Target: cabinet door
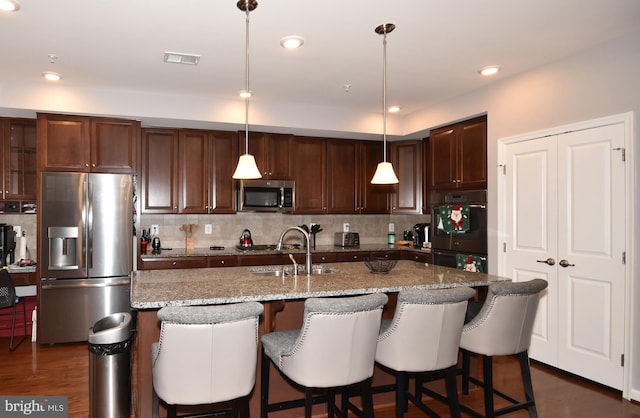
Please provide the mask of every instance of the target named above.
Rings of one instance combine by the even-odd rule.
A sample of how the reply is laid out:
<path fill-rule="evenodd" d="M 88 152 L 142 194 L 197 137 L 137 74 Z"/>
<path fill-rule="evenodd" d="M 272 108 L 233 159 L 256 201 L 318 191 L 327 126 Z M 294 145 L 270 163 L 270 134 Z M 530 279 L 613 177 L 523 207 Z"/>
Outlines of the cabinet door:
<path fill-rule="evenodd" d="M 209 135 L 207 131 L 193 130 L 184 129 L 179 131 L 178 174 L 178 213 L 195 213 L 204 214 L 208 213 L 209 203 L 209 180 L 211 176 L 211 153 L 209 145 Z"/>
<path fill-rule="evenodd" d="M 178 209 L 177 204 L 178 195 L 177 191 L 178 185 L 177 177 L 178 131 L 169 129 L 143 129 L 142 136 L 142 213 L 176 213 Z"/>
<path fill-rule="evenodd" d="M 391 159 L 400 183 L 394 186 L 394 192 L 392 196 L 392 213 L 405 214 L 420 214 L 422 210 L 422 141 L 418 140 L 412 141 L 404 141 L 391 143 Z"/>
<path fill-rule="evenodd" d="M 213 159 L 213 166 L 211 182 L 212 187 L 209 213 L 224 214 L 229 214 L 236 213 L 236 181 L 232 177 L 234 171 L 238 160 L 238 149 L 235 132 L 229 132 L 213 131 L 210 144 L 212 149 Z"/>
<path fill-rule="evenodd" d="M 249 153 L 254 155 L 258 168 L 262 174 L 263 179 L 276 179 L 280 180 L 292 178 L 292 170 L 291 159 L 293 136 L 286 134 L 278 134 L 268 133 L 250 132 L 249 143 Z M 240 132 L 240 141 L 242 145 L 241 149 L 244 150 L 244 132 Z"/>
<path fill-rule="evenodd" d="M 422 214 L 430 214 L 430 202 L 429 198 L 431 181 L 429 168 L 430 166 L 430 145 L 429 138 L 423 140 L 422 147 Z"/>
<path fill-rule="evenodd" d="M 458 175 L 459 183 L 461 188 L 472 189 L 482 189 L 486 188 L 487 180 L 487 125 L 486 118 L 484 117 L 479 119 L 475 119 L 463 125 L 460 129 L 460 135 L 458 145 L 459 162 Z"/>
<path fill-rule="evenodd" d="M 359 155 L 360 155 L 358 172 L 360 176 L 360 213 L 367 214 L 384 214 L 389 213 L 388 204 L 388 200 L 389 194 L 393 192 L 393 185 L 375 185 L 370 183 L 376 170 L 378 163 L 383 160 L 383 144 L 379 142 L 363 141 L 359 141 Z"/>
<path fill-rule="evenodd" d="M 454 128 L 437 129 L 432 132 L 429 139 L 430 153 L 430 174 L 431 184 L 433 189 L 453 189 L 457 187 L 457 161 L 455 153 L 456 151 L 456 132 Z"/>
<path fill-rule="evenodd" d="M 286 134 L 270 134 L 265 134 L 266 142 L 267 168 L 269 178 L 278 179 L 292 179 L 292 160 L 293 136 Z"/>
<path fill-rule="evenodd" d="M 139 141 L 140 121 L 100 118 L 91 118 L 91 165 L 90 170 L 94 172 L 131 174 L 136 173 L 137 167 L 137 153 Z"/>
<path fill-rule="evenodd" d="M 4 164 L 4 184 L 3 191 L 0 195 L 5 199 L 36 200 L 36 121 L 29 119 L 2 119 L 0 123 L 0 142 L 3 146 Z"/>
<path fill-rule="evenodd" d="M 294 177 L 296 180 L 296 196 L 295 213 L 316 214 L 326 213 L 327 207 L 327 174 L 326 163 L 327 157 L 326 144 L 327 140 L 323 138 L 303 137 L 296 137 L 294 140 L 294 153 L 295 157 L 294 168 Z"/>
<path fill-rule="evenodd" d="M 37 151 L 39 166 L 42 171 L 74 171 L 85 172 L 89 171 L 90 149 L 89 139 L 90 135 L 90 119 L 85 117 L 66 115 L 38 114 L 37 121 Z"/>
<path fill-rule="evenodd" d="M 327 141 L 327 202 L 328 204 L 327 213 L 332 213 L 349 214 L 358 213 L 359 207 L 359 197 L 358 193 L 360 178 L 358 171 L 359 167 L 358 158 L 358 141 L 348 140 L 331 139 Z"/>

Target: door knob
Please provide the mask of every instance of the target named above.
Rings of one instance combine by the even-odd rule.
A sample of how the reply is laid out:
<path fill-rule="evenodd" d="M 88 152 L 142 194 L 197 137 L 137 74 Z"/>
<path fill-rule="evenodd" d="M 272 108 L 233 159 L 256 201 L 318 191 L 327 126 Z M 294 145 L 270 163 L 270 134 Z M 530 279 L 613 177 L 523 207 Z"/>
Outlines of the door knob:
<path fill-rule="evenodd" d="M 545 263 L 551 266 L 555 265 L 555 260 L 552 258 L 548 258 L 545 260 L 535 260 L 540 263 Z"/>
<path fill-rule="evenodd" d="M 559 262 L 559 265 L 564 268 L 571 266 L 575 266 L 575 264 L 572 264 L 567 261 L 567 260 L 564 259 Z"/>

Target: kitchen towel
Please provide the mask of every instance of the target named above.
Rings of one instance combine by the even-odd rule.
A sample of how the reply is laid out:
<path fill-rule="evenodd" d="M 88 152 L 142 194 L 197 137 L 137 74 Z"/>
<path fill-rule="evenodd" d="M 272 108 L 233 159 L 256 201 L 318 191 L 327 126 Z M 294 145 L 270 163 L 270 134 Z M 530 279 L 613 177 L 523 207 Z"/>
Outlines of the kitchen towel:
<path fill-rule="evenodd" d="M 17 261 L 24 260 L 28 259 L 27 254 L 27 238 L 23 236 L 21 236 L 14 239 L 16 240 L 15 259 Z"/>
<path fill-rule="evenodd" d="M 482 257 L 474 255 L 460 254 L 456 254 L 456 268 L 462 270 L 473 272 L 483 273 Z"/>
<path fill-rule="evenodd" d="M 460 205 L 457 204 L 453 205 L 442 205 L 439 209 L 440 219 L 437 227 L 447 233 L 466 233 L 469 229 L 469 207 L 466 205 Z"/>

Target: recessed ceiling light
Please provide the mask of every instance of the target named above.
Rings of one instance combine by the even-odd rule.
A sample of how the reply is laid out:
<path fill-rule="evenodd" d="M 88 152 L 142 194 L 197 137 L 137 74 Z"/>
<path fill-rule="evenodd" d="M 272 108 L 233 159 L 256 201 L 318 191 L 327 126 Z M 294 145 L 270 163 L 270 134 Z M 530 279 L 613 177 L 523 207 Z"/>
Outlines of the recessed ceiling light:
<path fill-rule="evenodd" d="M 399 112 L 401 108 L 397 105 L 392 105 L 394 106 L 390 106 L 387 110 L 391 113 L 395 113 Z"/>
<path fill-rule="evenodd" d="M 15 0 L 0 0 L 0 11 L 10 12 L 14 12 L 19 10 L 20 8 L 20 4 Z"/>
<path fill-rule="evenodd" d="M 280 44 L 283 48 L 288 49 L 295 49 L 301 47 L 304 43 L 304 39 L 300 36 L 285 36 L 287 37 L 283 37 L 280 41 Z"/>
<path fill-rule="evenodd" d="M 59 73 L 47 71 L 42 73 L 43 77 L 49 81 L 58 81 L 62 78 L 60 74 Z"/>
<path fill-rule="evenodd" d="M 201 55 L 170 52 L 164 52 L 164 62 L 171 63 L 183 64 L 188 65 L 198 65 Z"/>
<path fill-rule="evenodd" d="M 495 74 L 499 72 L 501 68 L 501 66 L 497 65 L 491 65 L 493 66 L 488 66 L 481 68 L 478 70 L 479 74 L 480 74 L 484 76 L 490 76 Z"/>

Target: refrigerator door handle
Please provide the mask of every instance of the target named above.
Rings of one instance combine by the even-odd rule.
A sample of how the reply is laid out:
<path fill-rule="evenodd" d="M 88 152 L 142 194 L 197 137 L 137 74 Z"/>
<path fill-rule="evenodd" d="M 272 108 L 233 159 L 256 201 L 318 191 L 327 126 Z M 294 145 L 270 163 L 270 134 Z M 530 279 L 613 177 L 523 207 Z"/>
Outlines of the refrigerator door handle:
<path fill-rule="evenodd" d="M 86 243 L 85 252 L 87 260 L 86 262 L 88 267 L 87 271 L 93 267 L 93 186 L 91 182 L 87 179 L 84 186 L 85 187 L 86 215 L 85 221 L 86 237 Z"/>
<path fill-rule="evenodd" d="M 45 278 L 41 283 L 41 290 L 52 289 L 84 288 L 102 288 L 116 286 L 126 286 L 130 285 L 130 278 L 122 278 L 113 280 L 96 282 L 88 282 L 85 280 L 68 280 L 60 281 L 54 280 L 44 282 Z"/>

